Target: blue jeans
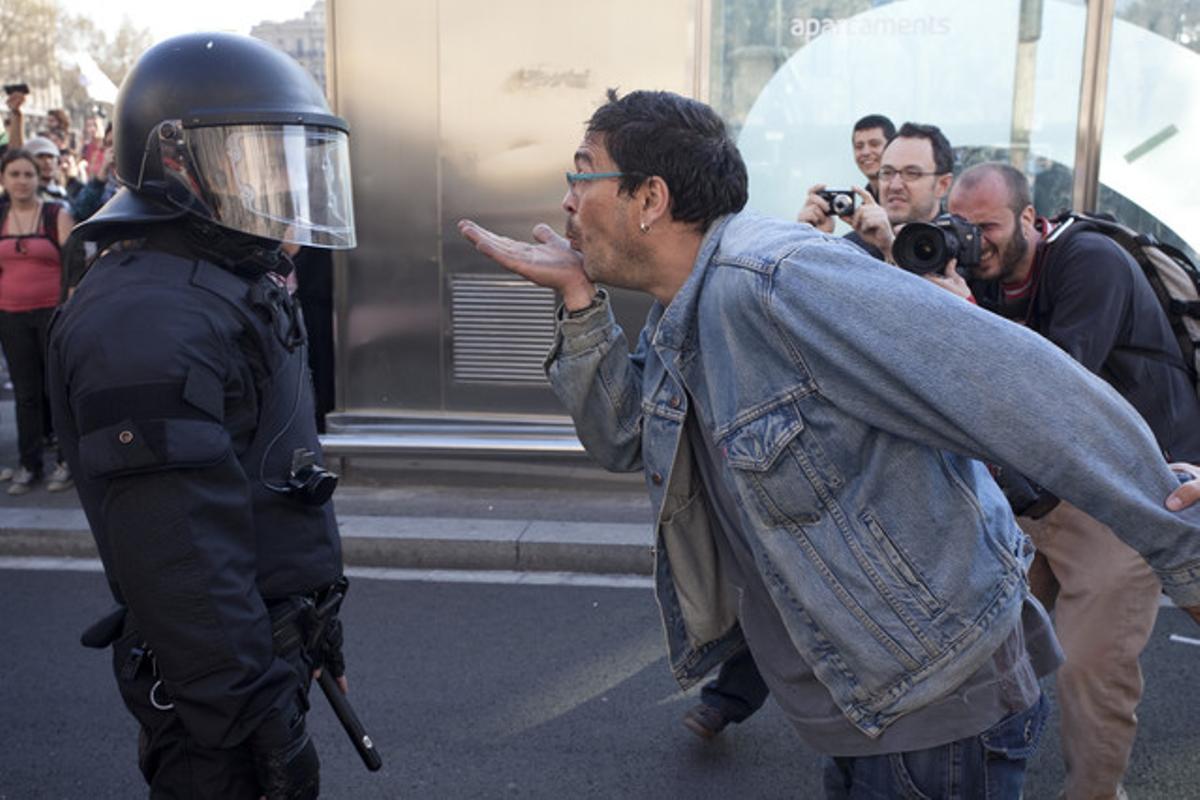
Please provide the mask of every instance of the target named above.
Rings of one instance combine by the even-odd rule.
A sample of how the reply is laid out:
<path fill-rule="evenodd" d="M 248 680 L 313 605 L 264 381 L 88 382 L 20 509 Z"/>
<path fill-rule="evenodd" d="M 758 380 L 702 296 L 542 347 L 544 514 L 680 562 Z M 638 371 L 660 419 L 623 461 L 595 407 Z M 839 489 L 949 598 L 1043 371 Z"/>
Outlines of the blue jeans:
<path fill-rule="evenodd" d="M 1006 718 L 979 735 L 924 750 L 863 757 L 839 757 L 826 759 L 824 778 L 826 797 L 832 800 L 978 800 L 1021 797 L 1027 761 L 1037 749 L 1048 715 L 1048 704 L 1044 695 L 1030 708 Z"/>
<path fill-rule="evenodd" d="M 769 690 L 759 672 L 748 647 L 722 663 L 717 679 L 707 683 L 702 689 L 701 699 L 704 704 L 719 710 L 734 723 L 742 723 L 761 708 L 769 694 Z"/>

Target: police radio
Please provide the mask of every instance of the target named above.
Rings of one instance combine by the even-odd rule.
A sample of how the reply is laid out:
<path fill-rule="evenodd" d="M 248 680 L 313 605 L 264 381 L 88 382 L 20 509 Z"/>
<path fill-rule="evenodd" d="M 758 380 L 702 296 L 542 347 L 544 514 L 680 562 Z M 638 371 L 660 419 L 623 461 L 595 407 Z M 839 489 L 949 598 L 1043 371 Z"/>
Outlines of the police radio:
<path fill-rule="evenodd" d="M 305 448 L 298 448 L 293 453 L 292 462 L 287 481 L 285 493 L 294 497 L 306 505 L 319 506 L 327 502 L 336 488 L 339 478 L 337 474 L 316 463 L 315 453 Z"/>

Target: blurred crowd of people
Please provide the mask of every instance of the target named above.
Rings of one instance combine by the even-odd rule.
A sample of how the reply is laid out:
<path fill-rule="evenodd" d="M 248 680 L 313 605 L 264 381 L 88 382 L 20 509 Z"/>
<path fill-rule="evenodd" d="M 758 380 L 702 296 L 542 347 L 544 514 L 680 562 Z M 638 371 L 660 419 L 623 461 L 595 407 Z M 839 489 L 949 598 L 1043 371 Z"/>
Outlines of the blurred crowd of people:
<path fill-rule="evenodd" d="M 24 149 L 35 158 L 39 174 L 38 195 L 41 199 L 65 204 L 77 222 L 86 219 L 115 193 L 117 185 L 113 171 L 112 144 L 112 125 L 98 109 L 83 118 L 82 125 L 77 128 L 68 113 L 62 109 L 50 109 L 44 117 L 28 118 L 23 108 L 29 92 L 23 83 L 6 86 L 6 114 L 3 135 L 0 139 L 0 157 L 10 150 Z"/>
<path fill-rule="evenodd" d="M 100 113 L 89 114 L 77 128 L 65 109 L 50 109 L 44 116 L 30 117 L 24 110 L 29 88 L 22 84 L 5 86 L 6 114 L 0 148 L 0 340 L 15 401 L 18 441 L 17 466 L 0 468 L 0 480 L 7 481 L 8 495 L 25 495 L 44 480 L 48 491 L 61 491 L 73 487 L 70 471 L 58 450 L 47 407 L 45 388 L 46 338 L 52 314 L 82 272 L 86 252 L 69 244 L 69 235 L 74 224 L 94 214 L 118 189 L 113 167 L 112 126 Z"/>

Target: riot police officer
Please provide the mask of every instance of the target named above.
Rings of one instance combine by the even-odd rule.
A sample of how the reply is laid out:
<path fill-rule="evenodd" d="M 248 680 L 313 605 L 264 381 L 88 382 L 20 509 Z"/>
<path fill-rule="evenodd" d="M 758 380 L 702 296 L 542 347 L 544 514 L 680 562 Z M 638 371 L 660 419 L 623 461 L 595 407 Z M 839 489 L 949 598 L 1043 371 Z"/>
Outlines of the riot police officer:
<path fill-rule="evenodd" d="M 340 542 L 329 497 L 337 477 L 320 466 L 302 319 L 283 282 L 289 266 L 280 242 L 335 249 L 354 247 L 346 121 L 330 114 L 321 91 L 296 62 L 263 42 L 231 34 L 193 34 L 164 41 L 143 54 L 121 86 L 114 124 L 118 194 L 74 234 L 97 243 L 101 253 L 52 324 L 48 374 L 55 422 L 119 610 L 85 634 L 87 645 L 113 644 L 114 669 L 123 700 L 140 725 L 139 764 L 154 797 L 307 798 L 318 795 L 318 757 L 305 729 L 308 688 L 314 668 L 343 676 L 340 628 L 331 613 L 344 590 Z"/>

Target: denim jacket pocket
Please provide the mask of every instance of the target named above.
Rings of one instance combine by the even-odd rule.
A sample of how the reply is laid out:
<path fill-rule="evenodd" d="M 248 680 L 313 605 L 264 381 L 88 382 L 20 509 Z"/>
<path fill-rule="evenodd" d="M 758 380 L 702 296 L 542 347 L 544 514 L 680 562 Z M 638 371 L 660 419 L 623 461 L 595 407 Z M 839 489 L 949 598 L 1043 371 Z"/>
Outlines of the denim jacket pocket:
<path fill-rule="evenodd" d="M 943 608 L 942 604 L 933 593 L 915 563 L 889 535 L 882 525 L 871 511 L 865 510 L 860 513 L 859 518 L 868 531 L 877 558 L 894 577 L 910 590 L 911 594 L 930 617 L 936 616 Z"/>
<path fill-rule="evenodd" d="M 736 428 L 720 441 L 721 450 L 737 482 L 745 489 L 744 496 L 753 498 L 756 512 L 772 527 L 810 526 L 820 521 L 823 505 L 821 494 L 829 488 L 818 465 L 823 456 L 806 445 L 804 438 L 805 424 L 798 411 L 791 404 L 774 409 Z"/>

